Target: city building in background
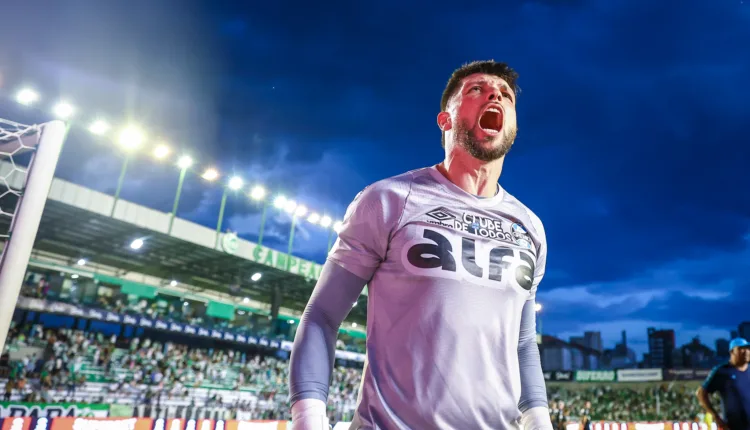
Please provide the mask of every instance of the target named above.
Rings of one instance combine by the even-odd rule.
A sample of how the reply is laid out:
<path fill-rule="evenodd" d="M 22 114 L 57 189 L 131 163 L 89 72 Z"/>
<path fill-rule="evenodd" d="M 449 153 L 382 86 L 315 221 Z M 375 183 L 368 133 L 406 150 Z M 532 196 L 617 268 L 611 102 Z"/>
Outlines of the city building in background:
<path fill-rule="evenodd" d="M 593 370 L 599 368 L 599 352 L 580 344 L 571 342 L 566 342 L 553 336 L 543 335 L 543 341 L 540 345 L 540 354 L 542 362 L 542 366 L 545 371 L 582 370 Z"/>
<path fill-rule="evenodd" d="M 648 334 L 649 356 L 650 361 L 649 364 L 652 367 L 670 368 L 674 367 L 673 352 L 676 346 L 674 330 L 670 329 L 666 330 L 657 330 L 654 328 L 648 328 L 647 332 Z"/>
<path fill-rule="evenodd" d="M 584 333 L 584 345 L 589 348 L 597 351 L 601 353 L 603 350 L 603 344 L 602 339 L 601 332 L 595 331 L 588 331 Z"/>
<path fill-rule="evenodd" d="M 747 339 L 750 339 L 750 321 L 745 321 L 741 323 L 740 323 L 738 327 L 738 336 Z"/>
<path fill-rule="evenodd" d="M 729 357 L 729 340 L 725 339 L 717 339 L 715 343 L 716 349 L 716 354 L 718 359 L 723 360 L 727 360 Z"/>

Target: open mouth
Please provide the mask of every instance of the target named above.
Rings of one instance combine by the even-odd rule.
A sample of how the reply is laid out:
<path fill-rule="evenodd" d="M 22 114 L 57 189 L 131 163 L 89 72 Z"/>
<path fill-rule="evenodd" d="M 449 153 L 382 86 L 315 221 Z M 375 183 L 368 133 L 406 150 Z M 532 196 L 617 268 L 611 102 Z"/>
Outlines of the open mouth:
<path fill-rule="evenodd" d="M 492 134 L 499 133 L 502 128 L 503 124 L 503 115 L 502 111 L 498 108 L 490 107 L 482 113 L 480 118 L 479 123 L 480 128 L 484 131 Z"/>

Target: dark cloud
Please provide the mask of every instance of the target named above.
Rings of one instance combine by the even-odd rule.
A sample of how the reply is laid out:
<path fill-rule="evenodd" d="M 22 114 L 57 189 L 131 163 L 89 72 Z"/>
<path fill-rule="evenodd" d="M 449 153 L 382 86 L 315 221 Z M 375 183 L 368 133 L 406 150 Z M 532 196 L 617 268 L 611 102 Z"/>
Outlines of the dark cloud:
<path fill-rule="evenodd" d="M 747 294 L 742 292 L 748 288 L 750 284 L 745 284 L 736 290 L 741 294 L 734 294 L 723 299 L 715 300 L 708 300 L 697 297 L 692 297 L 680 292 L 674 292 L 662 298 L 655 299 L 646 306 L 630 314 L 631 318 L 648 319 L 660 323 L 671 323 L 678 321 L 690 327 L 698 327 L 705 326 L 725 328 L 735 326 L 747 315 L 747 311 L 750 305 L 750 298 Z"/>

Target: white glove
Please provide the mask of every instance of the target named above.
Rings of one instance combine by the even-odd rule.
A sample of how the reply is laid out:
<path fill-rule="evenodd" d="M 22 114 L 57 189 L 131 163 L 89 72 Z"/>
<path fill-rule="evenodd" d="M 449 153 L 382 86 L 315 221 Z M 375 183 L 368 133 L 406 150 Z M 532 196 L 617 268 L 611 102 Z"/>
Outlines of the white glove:
<path fill-rule="evenodd" d="M 529 409 L 522 414 L 521 421 L 521 428 L 524 430 L 553 430 L 548 408 L 539 406 Z"/>
<path fill-rule="evenodd" d="M 296 402 L 292 405 L 292 430 L 330 430 L 330 425 L 326 413 L 326 405 L 323 401 L 316 399 L 304 399 Z"/>

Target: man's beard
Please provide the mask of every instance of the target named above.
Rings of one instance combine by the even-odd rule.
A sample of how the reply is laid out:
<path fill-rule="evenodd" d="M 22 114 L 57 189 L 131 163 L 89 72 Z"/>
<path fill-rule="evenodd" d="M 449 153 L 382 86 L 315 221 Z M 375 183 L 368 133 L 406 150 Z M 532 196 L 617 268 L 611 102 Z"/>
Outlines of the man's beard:
<path fill-rule="evenodd" d="M 495 136 L 488 136 L 481 141 L 469 127 L 466 121 L 458 122 L 455 132 L 455 137 L 460 144 L 466 149 L 469 154 L 480 161 L 489 162 L 497 160 L 503 157 L 508 153 L 512 146 L 517 134 L 517 128 L 513 129 L 506 136 L 502 137 L 502 142 L 499 146 L 486 148 L 484 147 L 483 143 L 488 143 L 493 141 Z"/>

